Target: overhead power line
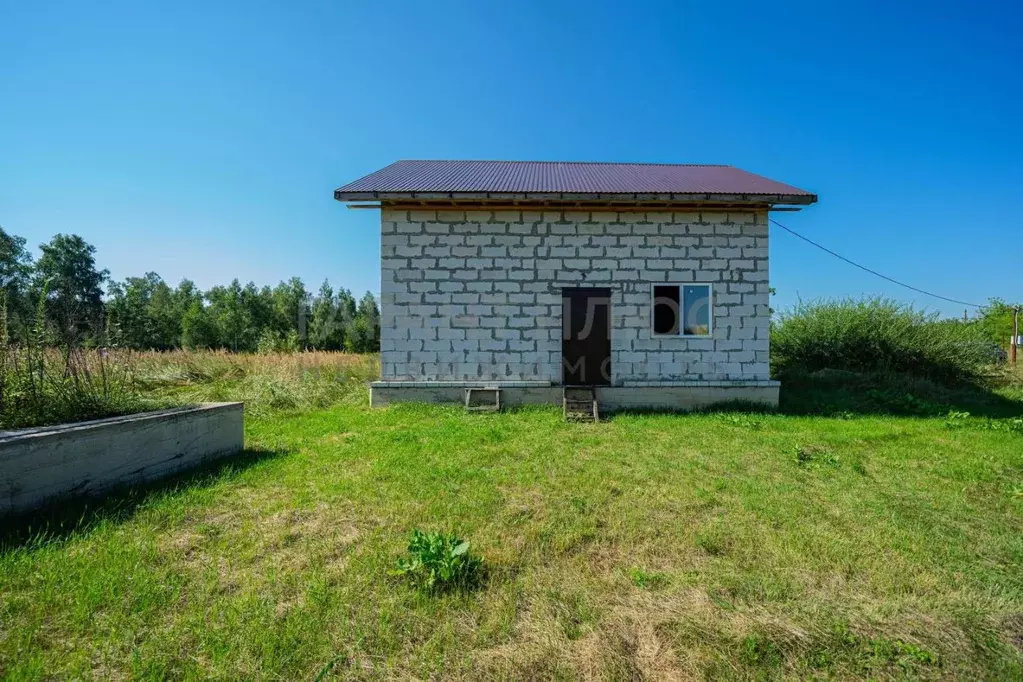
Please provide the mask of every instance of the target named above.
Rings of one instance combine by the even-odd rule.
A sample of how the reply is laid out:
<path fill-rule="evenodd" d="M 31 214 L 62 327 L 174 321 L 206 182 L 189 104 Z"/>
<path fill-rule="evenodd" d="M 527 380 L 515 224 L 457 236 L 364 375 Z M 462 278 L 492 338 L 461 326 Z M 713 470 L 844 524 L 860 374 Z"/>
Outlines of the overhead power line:
<path fill-rule="evenodd" d="M 851 260 L 800 234 L 770 217 L 770 222 L 800 239 L 853 266 L 897 285 L 928 296 L 949 302 L 983 309 L 985 306 L 939 295 L 902 282 Z"/>

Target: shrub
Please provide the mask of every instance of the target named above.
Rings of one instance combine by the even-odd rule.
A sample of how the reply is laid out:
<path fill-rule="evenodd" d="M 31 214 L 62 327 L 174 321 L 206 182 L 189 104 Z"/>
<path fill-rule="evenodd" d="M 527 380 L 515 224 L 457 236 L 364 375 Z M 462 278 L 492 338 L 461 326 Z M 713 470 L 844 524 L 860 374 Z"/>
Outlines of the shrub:
<path fill-rule="evenodd" d="M 976 326 L 951 320 L 939 321 L 938 317 L 888 299 L 870 298 L 861 300 L 819 301 L 803 303 L 780 315 L 772 330 L 771 355 L 773 373 L 780 377 L 828 369 L 861 372 L 895 372 L 945 381 L 976 378 L 983 367 L 990 363 L 990 346 Z"/>
<path fill-rule="evenodd" d="M 478 580 L 482 565 L 482 559 L 474 556 L 469 552 L 470 543 L 450 534 L 435 532 L 425 533 L 415 528 L 412 533 L 407 549 L 409 556 L 398 559 L 398 567 L 394 574 L 405 577 L 418 587 L 428 590 L 441 590 L 457 587 L 470 587 Z"/>

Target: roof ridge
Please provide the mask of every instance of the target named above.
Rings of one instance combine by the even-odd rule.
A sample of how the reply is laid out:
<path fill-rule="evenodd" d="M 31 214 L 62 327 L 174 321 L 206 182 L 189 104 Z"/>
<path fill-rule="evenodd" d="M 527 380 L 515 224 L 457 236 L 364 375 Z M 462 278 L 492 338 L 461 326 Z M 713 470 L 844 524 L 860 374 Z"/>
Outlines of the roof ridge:
<path fill-rule="evenodd" d="M 467 162 L 488 163 L 523 164 L 550 164 L 573 165 L 618 165 L 651 166 L 692 167 L 717 167 L 722 168 L 733 167 L 727 164 L 691 163 L 636 162 L 583 161 L 551 161 L 517 160 L 475 159 L 400 159 L 394 163 L 413 162 L 465 163 Z"/>

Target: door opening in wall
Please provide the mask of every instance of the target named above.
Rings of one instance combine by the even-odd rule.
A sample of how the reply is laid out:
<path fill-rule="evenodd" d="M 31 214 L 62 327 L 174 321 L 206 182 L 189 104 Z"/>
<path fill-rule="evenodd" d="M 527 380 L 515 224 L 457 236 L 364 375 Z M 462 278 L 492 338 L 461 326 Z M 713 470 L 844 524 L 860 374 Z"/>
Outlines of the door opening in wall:
<path fill-rule="evenodd" d="M 567 288 L 562 291 L 563 314 L 562 369 L 562 381 L 565 386 L 605 386 L 611 384 L 611 290 L 607 288 Z"/>

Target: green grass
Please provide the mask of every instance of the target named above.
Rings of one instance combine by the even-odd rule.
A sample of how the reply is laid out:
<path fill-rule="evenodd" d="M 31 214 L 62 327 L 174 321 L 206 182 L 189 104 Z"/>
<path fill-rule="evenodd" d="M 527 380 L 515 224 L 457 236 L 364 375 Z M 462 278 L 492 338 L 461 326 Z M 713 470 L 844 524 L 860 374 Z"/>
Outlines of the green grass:
<path fill-rule="evenodd" d="M 347 403 L 326 410 L 261 414 L 247 422 L 248 453 L 222 466 L 166 484 L 12 528 L 0 556 L 0 672 L 10 679 L 71 677 L 272 679 L 512 678 L 517 679 L 862 679 L 1020 679 L 1023 666 L 1023 436 L 1006 416 L 945 417 L 865 415 L 849 410 L 832 417 L 769 414 L 621 415 L 598 425 L 565 423 L 553 407 L 480 416 L 445 407 L 401 406 L 377 410 Z M 413 528 L 455 533 L 485 560 L 484 579 L 475 589 L 427 594 L 391 574 Z M 795 412 L 821 398 L 805 393 L 785 398 Z"/>

